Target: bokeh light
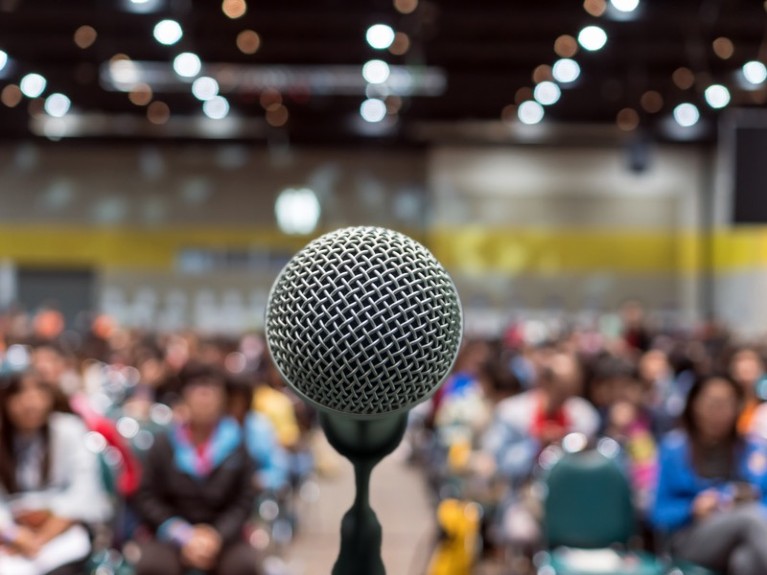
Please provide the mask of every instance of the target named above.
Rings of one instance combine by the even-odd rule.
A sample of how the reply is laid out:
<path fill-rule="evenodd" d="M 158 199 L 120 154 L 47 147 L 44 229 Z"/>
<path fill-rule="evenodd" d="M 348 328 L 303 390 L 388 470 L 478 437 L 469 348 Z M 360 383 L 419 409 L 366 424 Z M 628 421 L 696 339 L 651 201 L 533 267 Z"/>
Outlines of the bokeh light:
<path fill-rule="evenodd" d="M 215 96 L 203 102 L 203 112 L 207 117 L 215 120 L 219 120 L 225 118 L 229 114 L 230 108 L 228 100 L 221 96 Z"/>
<path fill-rule="evenodd" d="M 729 90 L 724 86 L 720 84 L 715 84 L 708 87 L 705 91 L 704 95 L 707 103 L 714 109 L 720 109 L 725 107 L 729 104 L 731 97 Z"/>
<path fill-rule="evenodd" d="M 519 119 L 523 124 L 532 125 L 540 123 L 543 119 L 545 114 L 544 109 L 538 102 L 529 100 L 521 103 L 517 110 Z"/>
<path fill-rule="evenodd" d="M 46 98 L 44 108 L 47 114 L 56 118 L 60 118 L 66 115 L 71 106 L 71 101 L 66 95 L 59 93 L 54 93 Z"/>
<path fill-rule="evenodd" d="M 761 61 L 750 61 L 742 66 L 742 72 L 745 79 L 750 83 L 756 85 L 763 83 L 767 78 L 767 68 Z"/>
<path fill-rule="evenodd" d="M 47 85 L 47 81 L 42 75 L 35 73 L 29 73 L 22 78 L 20 84 L 21 93 L 30 98 L 35 98 L 41 95 L 44 91 Z"/>
<path fill-rule="evenodd" d="M 172 45 L 180 41 L 183 36 L 183 31 L 179 23 L 174 20 L 167 19 L 161 21 L 155 25 L 153 32 L 154 38 L 160 43 L 164 45 Z"/>
<path fill-rule="evenodd" d="M 74 34 L 74 41 L 77 46 L 82 49 L 86 49 L 93 45 L 97 38 L 97 32 L 92 26 L 86 25 L 78 27 Z"/>
<path fill-rule="evenodd" d="M 390 69 L 388 64 L 381 60 L 371 60 L 364 65 L 362 70 L 363 78 L 368 82 L 374 84 L 381 84 L 387 81 L 390 75 Z"/>
<path fill-rule="evenodd" d="M 694 126 L 700 120 L 700 114 L 698 109 L 693 103 L 682 103 L 675 107 L 673 114 L 674 119 L 680 126 L 685 128 Z"/>
<path fill-rule="evenodd" d="M 200 73 L 202 65 L 200 58 L 196 54 L 189 52 L 183 52 L 174 58 L 173 65 L 174 71 L 180 76 L 188 78 L 196 76 Z"/>
<path fill-rule="evenodd" d="M 372 48 L 382 50 L 389 48 L 393 43 L 395 36 L 394 30 L 389 26 L 385 24 L 376 24 L 370 27 L 369 27 L 366 33 L 366 39 L 368 43 Z"/>
<path fill-rule="evenodd" d="M 369 98 L 362 103 L 360 107 L 360 115 L 366 122 L 375 123 L 382 121 L 387 116 L 387 108 L 385 102 L 376 98 Z"/>
<path fill-rule="evenodd" d="M 534 99 L 543 106 L 555 104 L 561 97 L 561 91 L 558 85 L 553 82 L 545 81 L 537 85 L 534 90 Z"/>
<path fill-rule="evenodd" d="M 607 34 L 601 27 L 591 25 L 586 27 L 581 30 L 578 36 L 578 42 L 583 48 L 589 51 L 598 51 L 606 45 L 607 41 Z"/>
<path fill-rule="evenodd" d="M 247 11 L 247 3 L 243 0 L 223 0 L 222 5 L 222 11 L 229 19 L 236 19 L 245 15 Z"/>
<path fill-rule="evenodd" d="M 261 39 L 258 33 L 249 29 L 240 32 L 237 37 L 236 43 L 239 50 L 245 54 L 255 54 L 259 49 L 261 45 Z"/>
<path fill-rule="evenodd" d="M 210 100 L 212 98 L 218 95 L 219 91 L 219 83 L 214 79 L 207 76 L 203 76 L 196 79 L 195 80 L 192 85 L 192 94 L 198 99 L 202 101 Z"/>
<path fill-rule="evenodd" d="M 552 71 L 552 75 L 556 81 L 565 84 L 574 82 L 580 77 L 580 67 L 576 61 L 568 58 L 562 58 L 564 59 L 557 60 L 553 66 Z"/>

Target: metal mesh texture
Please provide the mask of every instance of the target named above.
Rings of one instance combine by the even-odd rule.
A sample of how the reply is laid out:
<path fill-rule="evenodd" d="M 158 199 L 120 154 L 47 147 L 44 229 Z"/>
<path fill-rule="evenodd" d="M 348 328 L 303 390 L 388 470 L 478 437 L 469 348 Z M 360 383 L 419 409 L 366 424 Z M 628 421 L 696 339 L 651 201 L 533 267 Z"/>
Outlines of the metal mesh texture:
<path fill-rule="evenodd" d="M 351 227 L 325 235 L 309 244 L 288 262 L 273 286 L 266 312 L 266 336 L 272 357 L 286 381 L 302 396 L 321 407 L 351 415 L 372 417 L 401 411 L 418 403 L 430 395 L 447 375 L 455 359 L 462 335 L 462 316 L 459 298 L 452 280 L 432 254 L 416 241 L 394 231 L 370 227 Z"/>

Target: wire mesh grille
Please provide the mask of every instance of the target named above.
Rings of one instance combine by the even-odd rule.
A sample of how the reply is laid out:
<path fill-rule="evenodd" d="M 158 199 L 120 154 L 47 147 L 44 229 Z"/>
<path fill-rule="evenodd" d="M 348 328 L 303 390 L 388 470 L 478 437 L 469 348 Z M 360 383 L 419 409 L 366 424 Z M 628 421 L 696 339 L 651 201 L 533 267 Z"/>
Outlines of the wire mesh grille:
<path fill-rule="evenodd" d="M 425 399 L 441 383 L 453 364 L 462 336 L 461 307 L 455 287 L 448 274 L 428 250 L 405 235 L 381 228 L 353 227 L 327 234 L 310 243 L 290 260 L 274 284 L 267 308 L 266 331 L 270 352 L 283 377 L 298 393 L 321 407 L 358 416 L 376 416 L 404 410 Z"/>

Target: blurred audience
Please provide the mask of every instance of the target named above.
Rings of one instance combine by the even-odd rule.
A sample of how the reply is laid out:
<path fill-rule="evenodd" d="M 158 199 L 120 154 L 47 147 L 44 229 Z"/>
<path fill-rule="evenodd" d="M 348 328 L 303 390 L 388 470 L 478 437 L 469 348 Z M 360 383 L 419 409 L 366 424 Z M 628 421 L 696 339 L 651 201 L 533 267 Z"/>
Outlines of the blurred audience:
<path fill-rule="evenodd" d="M 291 537 L 300 520 L 294 498 L 300 498 L 302 484 L 315 472 L 331 474 L 338 466 L 317 440 L 316 413 L 285 386 L 259 333 L 227 338 L 186 331 L 159 333 L 123 328 L 106 316 L 89 316 L 71 329 L 50 306 L 34 317 L 14 309 L 0 317 L 0 574 L 74 575 L 98 546 L 122 547 L 140 575 L 157 573 L 260 574 L 265 548 L 286 535 L 277 529 L 267 536 L 257 530 L 284 519 Z M 763 341 L 741 342 L 715 322 L 688 329 L 657 319 L 632 300 L 615 313 L 570 321 L 557 317 L 513 322 L 498 340 L 469 336 L 449 377 L 432 399 L 411 412 L 411 461 L 420 463 L 432 489 L 436 517 L 451 509 L 482 509 L 469 521 L 461 511 L 440 524 L 461 556 L 462 575 L 468 574 L 468 538 L 480 538 L 485 554 L 509 564 L 508 549 L 532 556 L 542 545 L 542 501 L 546 471 L 564 451 L 599 448 L 613 454 L 625 472 L 640 519 L 659 533 L 660 548 L 646 535 L 644 545 L 731 575 L 767 574 L 767 557 L 759 543 L 766 534 L 762 498 L 767 492 L 767 402 Z M 449 552 L 431 565 L 449 565 Z M 525 573 L 515 562 L 513 572 Z"/>

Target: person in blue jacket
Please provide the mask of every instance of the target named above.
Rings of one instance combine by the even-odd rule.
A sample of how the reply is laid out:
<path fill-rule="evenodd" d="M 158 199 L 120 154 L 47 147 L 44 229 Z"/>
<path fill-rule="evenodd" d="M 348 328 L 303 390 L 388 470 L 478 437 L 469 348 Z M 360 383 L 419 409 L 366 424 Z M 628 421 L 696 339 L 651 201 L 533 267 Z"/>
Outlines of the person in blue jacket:
<path fill-rule="evenodd" d="M 256 466 L 256 475 L 257 487 L 259 491 L 266 490 L 272 492 L 279 492 L 288 486 L 289 463 L 287 454 L 279 444 L 271 422 L 263 415 L 251 410 L 253 394 L 253 385 L 247 380 L 228 376 L 226 384 L 229 400 L 229 411 L 231 416 L 240 423 L 243 430 L 246 447 Z"/>
<path fill-rule="evenodd" d="M 659 479 L 650 517 L 654 526 L 668 535 L 672 554 L 679 558 L 728 575 L 767 575 L 767 447 L 758 440 L 739 436 L 737 423 L 743 400 L 741 389 L 734 381 L 722 376 L 709 376 L 699 381 L 691 388 L 682 417 L 682 429 L 669 434 L 662 443 L 659 458 Z"/>

